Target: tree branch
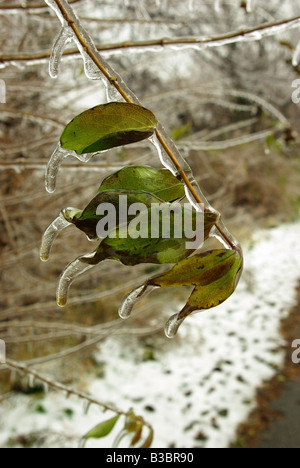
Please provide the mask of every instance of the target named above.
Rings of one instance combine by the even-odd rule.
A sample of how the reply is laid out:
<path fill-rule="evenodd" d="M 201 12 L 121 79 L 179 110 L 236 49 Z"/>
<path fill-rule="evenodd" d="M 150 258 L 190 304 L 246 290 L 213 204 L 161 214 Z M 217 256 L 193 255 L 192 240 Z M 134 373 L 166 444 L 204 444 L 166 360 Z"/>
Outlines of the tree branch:
<path fill-rule="evenodd" d="M 129 49 L 145 50 L 155 48 L 156 49 L 170 47 L 174 47 L 183 49 L 188 48 L 196 48 L 201 51 L 206 49 L 228 45 L 240 42 L 252 42 L 300 27 L 300 16 L 271 23 L 267 23 L 253 28 L 230 32 L 220 36 L 197 38 L 164 38 L 145 41 L 139 41 L 133 42 L 129 41 L 113 44 L 97 46 L 97 51 L 102 53 L 111 52 Z M 6 63 L 14 61 L 22 61 L 33 62 L 50 59 L 51 51 L 46 51 L 35 54 L 0 54 L 0 63 Z M 65 51 L 63 54 L 64 57 L 79 55 L 78 49 Z"/>
<path fill-rule="evenodd" d="M 26 10 L 43 9 L 47 8 L 44 4 L 40 3 L 41 4 L 25 5 L 19 4 L 5 5 L 1 5 L 0 7 L 0 11 L 2 10 L 6 11 L 13 10 Z M 69 0 L 69 4 L 73 4 L 83 1 L 81 0 Z"/>
<path fill-rule="evenodd" d="M 77 45 L 82 55 L 87 56 L 100 71 L 107 81 L 109 85 L 117 91 L 126 102 L 140 104 L 139 100 L 134 94 L 126 85 L 120 76 L 103 60 L 91 38 L 87 32 L 82 26 L 66 0 L 46 0 L 49 5 L 53 8 L 58 15 L 63 27 L 66 25 L 72 30 L 76 39 Z M 209 203 L 194 178 L 190 167 L 179 152 L 177 147 L 171 139 L 165 132 L 160 122 L 155 131 L 157 146 L 160 146 L 160 156 L 164 165 L 170 168 L 170 163 L 164 163 L 164 151 L 170 160 L 173 173 L 181 178 L 184 182 L 189 194 L 191 202 L 197 210 L 197 204 L 204 204 L 206 212 L 215 211 Z M 221 236 L 228 246 L 238 252 L 242 258 L 242 249 L 238 242 L 234 237 L 227 229 L 221 220 L 214 225 Z"/>

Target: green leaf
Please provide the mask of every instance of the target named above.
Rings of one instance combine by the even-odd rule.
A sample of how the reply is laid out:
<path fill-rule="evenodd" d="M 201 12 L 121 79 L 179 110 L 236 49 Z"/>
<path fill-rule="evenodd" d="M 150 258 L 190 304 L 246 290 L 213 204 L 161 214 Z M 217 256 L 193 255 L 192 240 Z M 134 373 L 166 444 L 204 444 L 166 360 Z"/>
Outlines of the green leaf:
<path fill-rule="evenodd" d="M 126 167 L 106 178 L 102 183 L 99 189 L 100 193 L 109 189 L 134 190 L 149 192 L 157 196 L 167 202 L 172 202 L 180 199 L 185 196 L 185 191 L 184 184 L 177 179 L 168 169 L 157 169 L 146 166 L 129 166 L 131 167 Z"/>
<path fill-rule="evenodd" d="M 106 104 L 97 106 L 82 113 L 73 119 L 66 127 L 61 137 L 61 144 L 62 148 L 75 151 L 78 155 L 107 150 L 116 147 L 126 145 L 149 138 L 153 134 L 158 122 L 155 116 L 150 110 L 135 104 L 119 102 L 113 102 Z"/>
<path fill-rule="evenodd" d="M 116 223 L 115 227 L 117 227 L 124 222 L 124 210 L 128 213 L 129 206 L 135 203 L 141 203 L 145 205 L 145 209 L 150 208 L 153 203 L 159 204 L 164 202 L 161 199 L 149 193 L 142 191 L 114 190 L 107 190 L 107 191 L 99 193 L 87 206 L 83 211 L 70 209 L 66 209 L 63 213 L 66 220 L 72 223 L 87 235 L 90 240 L 98 239 L 97 232 L 97 223 L 107 215 L 97 215 L 97 210 L 100 205 L 106 203 L 112 204 L 115 208 L 116 212 Z M 127 196 L 127 201 L 122 208 L 122 212 L 120 217 L 120 196 Z M 137 215 L 128 215 L 126 222 L 132 220 Z"/>
<path fill-rule="evenodd" d="M 147 282 L 147 286 L 173 287 L 186 286 L 195 286 L 195 287 L 187 303 L 178 316 L 178 320 L 184 319 L 195 310 L 205 310 L 219 305 L 232 295 L 236 286 L 237 277 L 242 267 L 243 262 L 239 253 L 233 250 L 213 250 L 203 254 L 199 254 L 184 260 L 177 264 L 171 271 L 151 279 Z"/>
<path fill-rule="evenodd" d="M 131 223 L 125 226 L 120 227 L 108 237 L 101 242 L 93 257 L 81 257 L 81 261 L 92 265 L 97 264 L 107 259 L 111 259 L 119 261 L 125 265 L 132 266 L 143 263 L 159 264 L 176 263 L 190 255 L 194 251 L 186 248 L 186 243 L 193 240 L 186 237 L 183 223 L 180 224 L 181 234 L 181 238 L 175 238 L 175 231 L 177 219 L 177 215 L 172 212 L 170 214 L 170 230 L 168 233 L 168 238 L 164 238 L 164 233 L 162 227 L 163 213 L 159 211 L 159 232 L 157 238 L 153 238 L 151 230 L 151 214 L 160 208 L 152 206 L 149 210 L 142 212 L 139 216 L 140 226 L 144 226 L 147 228 L 146 237 L 132 238 Z M 216 213 L 204 213 L 204 240 L 208 238 L 210 232 L 217 219 Z M 196 212 L 181 208 L 182 220 L 185 214 L 195 230 L 196 224 Z"/>
<path fill-rule="evenodd" d="M 88 439 L 92 438 L 96 439 L 103 438 L 110 434 L 114 428 L 120 416 L 118 415 L 108 420 L 103 422 L 96 426 L 89 432 L 84 436 L 84 439 Z"/>

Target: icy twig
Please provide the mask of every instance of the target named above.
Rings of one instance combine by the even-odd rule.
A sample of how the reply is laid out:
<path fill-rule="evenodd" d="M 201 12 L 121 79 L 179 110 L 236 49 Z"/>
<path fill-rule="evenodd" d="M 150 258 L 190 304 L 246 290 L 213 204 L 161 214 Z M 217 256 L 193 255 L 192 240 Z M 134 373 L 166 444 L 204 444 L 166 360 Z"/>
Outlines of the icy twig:
<path fill-rule="evenodd" d="M 230 32 L 223 35 L 210 37 L 166 38 L 162 38 L 144 41 L 128 42 L 129 41 L 114 44 L 98 45 L 95 49 L 100 53 L 108 53 L 119 52 L 120 50 L 133 49 L 144 51 L 148 49 L 155 51 L 168 47 L 174 47 L 178 50 L 191 48 L 199 51 L 211 48 L 220 47 L 236 43 L 257 41 L 262 39 L 268 37 L 283 33 L 296 28 L 300 28 L 300 16 L 299 16 L 275 22 L 267 23 L 257 27 Z M 26 54 L 0 54 L 0 63 L 6 63 L 22 61 L 26 61 L 27 63 L 44 62 L 50 58 L 51 53 L 48 51 L 34 54 L 30 53 Z M 63 54 L 64 58 L 76 55 L 80 53 L 77 49 L 65 51 Z"/>
<path fill-rule="evenodd" d="M 94 404 L 108 411 L 111 411 L 117 414 L 126 416 L 128 413 L 120 410 L 114 407 L 102 402 L 83 392 L 78 391 L 71 387 L 68 387 L 45 376 L 23 364 L 18 362 L 7 358 L 5 366 L 10 369 L 16 370 L 16 371 L 26 375 L 30 376 L 31 379 L 36 379 L 43 383 L 52 388 L 63 392 L 69 395 L 73 395 L 79 397 L 79 398 L 89 402 L 90 404 Z"/>
<path fill-rule="evenodd" d="M 297 67 L 299 65 L 300 61 L 300 40 L 297 46 L 293 55 L 292 63 L 294 67 Z"/>

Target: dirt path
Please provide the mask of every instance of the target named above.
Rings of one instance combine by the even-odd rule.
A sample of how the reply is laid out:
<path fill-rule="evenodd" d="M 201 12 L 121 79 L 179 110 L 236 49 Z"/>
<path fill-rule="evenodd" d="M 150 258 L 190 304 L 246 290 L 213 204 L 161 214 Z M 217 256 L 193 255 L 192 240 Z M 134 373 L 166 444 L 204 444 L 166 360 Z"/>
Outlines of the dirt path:
<path fill-rule="evenodd" d="M 288 319 L 282 322 L 282 333 L 286 341 L 285 353 L 286 352 L 284 369 L 262 388 L 257 391 L 257 407 L 250 415 L 248 421 L 240 426 L 235 444 L 231 447 L 238 448 L 300 448 L 300 364 L 294 364 L 291 358 L 293 351 L 291 344 L 296 339 L 300 339 L 300 284 L 298 290 L 298 305 L 292 310 Z"/>
<path fill-rule="evenodd" d="M 281 418 L 273 421 L 267 429 L 258 436 L 258 442 L 256 448 L 300 448 L 300 376 L 296 381 L 285 383 L 281 396 L 270 404 L 271 409 L 282 414 Z"/>

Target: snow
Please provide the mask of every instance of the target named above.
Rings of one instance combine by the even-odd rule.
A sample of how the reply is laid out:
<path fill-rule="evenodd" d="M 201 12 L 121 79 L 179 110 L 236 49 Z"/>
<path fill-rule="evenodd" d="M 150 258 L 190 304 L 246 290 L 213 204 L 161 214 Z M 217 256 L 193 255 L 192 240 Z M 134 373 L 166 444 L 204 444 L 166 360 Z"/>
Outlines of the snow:
<path fill-rule="evenodd" d="M 256 232 L 245 254 L 245 273 L 235 294 L 224 304 L 213 310 L 190 317 L 183 324 L 176 339 L 169 340 L 158 337 L 154 352 L 155 361 L 143 361 L 140 342 L 136 338 L 113 336 L 100 345 L 96 358 L 105 364 L 105 375 L 104 379 L 87 377 L 86 385 L 89 392 L 102 401 L 116 404 L 126 411 L 131 408 L 153 425 L 155 431 L 154 448 L 187 447 L 224 448 L 234 441 L 237 427 L 247 416 L 255 404 L 256 389 L 273 376 L 283 363 L 282 338 L 279 333 L 280 321 L 287 316 L 296 299 L 296 287 L 300 274 L 300 223 L 281 226 L 272 230 Z M 50 392 L 39 400 L 23 395 L 15 396 L 2 402 L 0 420 L 1 427 L 0 446 L 5 446 L 9 437 L 41 430 L 50 436 L 43 444 L 48 447 L 76 447 L 80 437 L 98 423 L 112 416 L 108 413 L 103 414 L 96 406 L 92 406 L 87 415 L 83 412 L 83 402 L 74 397 L 67 398 L 62 393 Z M 100 441 L 88 441 L 87 447 L 110 447 L 118 431 L 117 427 L 113 434 Z M 44 413 L 35 411 L 37 405 L 42 405 Z M 73 415 L 66 416 L 66 409 L 73 410 Z M 170 315 L 177 311 L 170 309 Z M 54 438 L 55 433 L 62 435 Z"/>

